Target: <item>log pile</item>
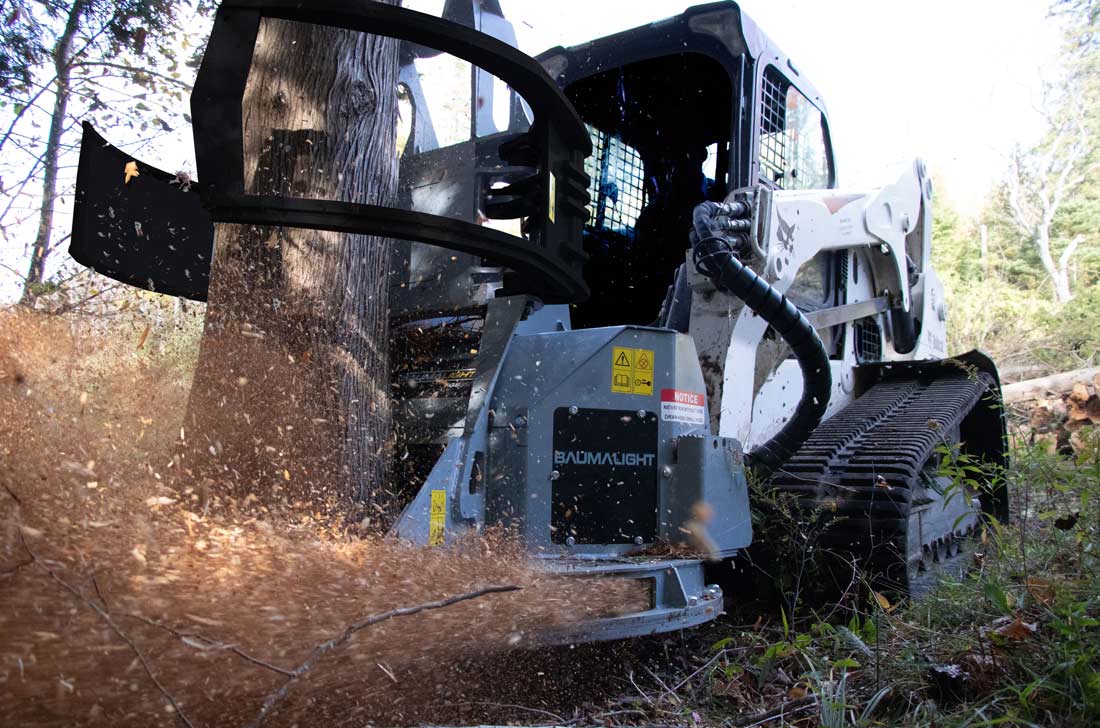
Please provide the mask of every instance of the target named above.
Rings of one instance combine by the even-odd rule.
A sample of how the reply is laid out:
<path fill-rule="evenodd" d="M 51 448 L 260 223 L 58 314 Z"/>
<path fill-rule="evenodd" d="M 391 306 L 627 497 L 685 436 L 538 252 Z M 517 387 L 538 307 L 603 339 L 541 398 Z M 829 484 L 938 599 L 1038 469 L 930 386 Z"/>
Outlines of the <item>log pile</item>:
<path fill-rule="evenodd" d="M 1100 366 L 1067 372 L 1007 385 L 1003 388 L 1004 399 L 1010 418 L 1016 426 L 1012 428 L 1016 436 L 1023 436 L 1027 441 L 1048 442 L 1062 453 L 1079 453 L 1096 448 L 1096 425 L 1100 425 Z"/>

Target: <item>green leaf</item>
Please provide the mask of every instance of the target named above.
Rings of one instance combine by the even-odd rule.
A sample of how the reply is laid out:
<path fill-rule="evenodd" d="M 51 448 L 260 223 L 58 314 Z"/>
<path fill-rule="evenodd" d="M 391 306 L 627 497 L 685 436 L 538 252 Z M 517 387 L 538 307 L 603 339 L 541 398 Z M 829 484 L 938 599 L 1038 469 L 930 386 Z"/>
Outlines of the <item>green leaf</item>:
<path fill-rule="evenodd" d="M 730 644 L 732 643 L 733 639 L 732 637 L 726 637 L 719 640 L 712 645 L 710 649 L 713 652 L 718 652 L 726 648 Z"/>
<path fill-rule="evenodd" d="M 991 602 L 1005 614 L 1011 614 L 1012 610 L 1009 604 L 1008 598 L 1003 589 L 996 583 L 992 581 L 987 581 L 983 586 L 983 593 Z"/>
<path fill-rule="evenodd" d="M 860 663 L 853 658 L 849 657 L 833 661 L 833 669 L 840 669 L 844 668 L 853 669 L 857 669 L 861 667 Z"/>

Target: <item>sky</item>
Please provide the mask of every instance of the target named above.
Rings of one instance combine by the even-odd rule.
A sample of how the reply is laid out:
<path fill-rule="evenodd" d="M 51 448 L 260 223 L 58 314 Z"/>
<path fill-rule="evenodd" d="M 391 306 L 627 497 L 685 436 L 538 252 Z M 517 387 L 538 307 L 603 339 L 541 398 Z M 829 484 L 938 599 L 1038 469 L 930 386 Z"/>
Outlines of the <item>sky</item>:
<path fill-rule="evenodd" d="M 742 7 L 815 85 L 827 104 L 840 184 L 849 188 L 872 188 L 893 181 L 901 167 L 920 155 L 935 174 L 939 193 L 963 214 L 978 214 L 989 190 L 1002 175 L 1013 144 L 1034 142 L 1042 131 L 1041 103 L 1043 83 L 1057 77 L 1061 37 L 1058 25 L 1048 17 L 1048 0 L 925 0 L 919 3 L 897 0 L 743 0 Z M 556 45 L 570 45 L 675 15 L 694 3 L 671 0 L 499 0 L 515 29 L 521 49 L 533 55 Z M 156 150 L 141 150 L 139 158 L 167 170 L 195 169 L 189 133 L 163 139 Z M 23 271 L 26 266 L 23 235 L 0 244 L 0 263 Z M 0 301 L 18 297 L 18 279 L 0 267 Z M 406 0 L 405 5 L 438 13 L 444 0 Z M 64 222 L 71 213 L 71 204 L 61 204 L 58 215 Z"/>
<path fill-rule="evenodd" d="M 874 187 L 890 182 L 900 167 L 915 157 L 923 157 L 933 170 L 941 192 L 963 213 L 978 213 L 990 186 L 1000 178 L 1013 144 L 1033 142 L 1042 131 L 1041 106 L 1043 81 L 1056 78 L 1061 40 L 1058 24 L 1047 17 L 1049 4 L 1044 0 L 921 0 L 743 0 L 740 6 L 814 84 L 826 102 L 841 186 L 857 188 Z M 516 28 L 521 50 L 534 54 L 554 45 L 569 45 L 678 14 L 695 3 L 676 0 L 556 0 L 552 1 L 501 0 L 501 6 Z"/>

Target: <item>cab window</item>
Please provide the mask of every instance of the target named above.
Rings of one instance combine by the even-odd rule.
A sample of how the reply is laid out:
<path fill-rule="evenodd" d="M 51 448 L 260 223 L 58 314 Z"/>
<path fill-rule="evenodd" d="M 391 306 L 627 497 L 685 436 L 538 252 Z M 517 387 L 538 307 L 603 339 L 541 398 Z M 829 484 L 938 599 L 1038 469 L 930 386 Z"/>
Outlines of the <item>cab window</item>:
<path fill-rule="evenodd" d="M 776 188 L 791 190 L 824 189 L 829 187 L 831 179 L 824 121 L 822 114 L 801 92 L 774 67 L 770 66 L 764 72 L 760 103 L 759 175 L 764 182 Z"/>

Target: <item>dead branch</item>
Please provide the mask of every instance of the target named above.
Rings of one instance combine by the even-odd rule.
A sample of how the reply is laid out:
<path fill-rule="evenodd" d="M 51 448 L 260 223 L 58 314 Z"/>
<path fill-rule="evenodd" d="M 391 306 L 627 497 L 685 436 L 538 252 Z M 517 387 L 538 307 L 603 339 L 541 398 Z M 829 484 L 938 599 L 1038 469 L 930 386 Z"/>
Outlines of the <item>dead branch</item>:
<path fill-rule="evenodd" d="M 28 544 L 21 527 L 18 532 L 24 549 L 32 563 L 42 569 L 55 582 L 98 614 L 117 636 L 127 643 L 136 656 L 143 669 L 161 694 L 167 699 L 179 719 L 189 728 L 195 727 L 175 699 L 166 689 L 153 672 L 146 658 L 136 644 L 117 624 L 106 610 L 86 597 L 77 589 L 60 577 L 38 557 Z"/>
<path fill-rule="evenodd" d="M 784 718 L 794 713 L 803 711 L 817 706 L 817 696 L 809 695 L 804 697 L 786 702 L 777 707 L 764 712 L 737 719 L 732 724 L 738 728 L 752 728 L 777 719 Z"/>
<path fill-rule="evenodd" d="M 293 671 L 270 663 L 252 655 L 242 650 L 235 645 L 223 643 L 199 633 L 180 630 L 162 622 L 157 621 L 136 613 L 122 612 L 120 616 L 138 620 L 149 626 L 155 627 L 171 634 L 187 646 L 200 650 L 212 650 L 228 651 L 233 653 L 245 660 L 276 673 L 289 677 L 295 676 Z"/>
<path fill-rule="evenodd" d="M 15 502 L 18 505 L 22 505 L 22 501 L 10 487 L 6 483 L 2 483 L 4 490 Z"/>
<path fill-rule="evenodd" d="M 348 642 L 354 634 L 366 628 L 395 617 L 409 616 L 425 611 L 444 608 L 460 602 L 478 598 L 489 594 L 516 591 L 521 587 L 513 585 L 495 585 L 443 599 L 410 607 L 404 607 L 369 616 L 360 621 L 347 626 L 341 634 L 314 647 L 307 658 L 297 667 L 279 689 L 268 695 L 259 713 L 253 721 L 249 724 L 250 728 L 259 728 L 278 704 L 285 698 L 293 684 L 297 681 L 325 654 Z"/>

